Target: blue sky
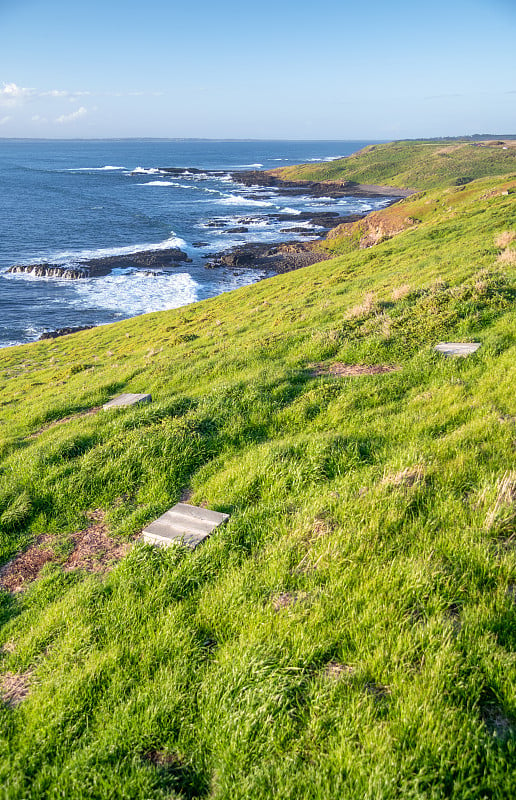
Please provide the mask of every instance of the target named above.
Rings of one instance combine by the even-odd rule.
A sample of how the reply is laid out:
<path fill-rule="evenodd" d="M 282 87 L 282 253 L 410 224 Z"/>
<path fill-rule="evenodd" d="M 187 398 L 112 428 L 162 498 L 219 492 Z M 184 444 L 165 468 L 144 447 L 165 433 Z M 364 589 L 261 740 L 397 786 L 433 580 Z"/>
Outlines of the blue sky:
<path fill-rule="evenodd" d="M 346 0 L 262 0 L 258 3 L 229 0 L 138 0 L 91 0 L 79 4 L 63 0 L 0 0 L 0 137 L 191 137 L 216 138 L 381 139 L 478 133 L 516 133 L 516 0 L 434 0 L 426 4 L 405 0 L 373 0 L 351 3 Z"/>

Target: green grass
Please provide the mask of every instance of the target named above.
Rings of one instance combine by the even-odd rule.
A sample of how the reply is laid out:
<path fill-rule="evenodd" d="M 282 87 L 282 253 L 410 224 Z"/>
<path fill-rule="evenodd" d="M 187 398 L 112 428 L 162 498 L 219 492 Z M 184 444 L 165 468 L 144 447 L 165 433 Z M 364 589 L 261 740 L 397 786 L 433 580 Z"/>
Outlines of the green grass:
<path fill-rule="evenodd" d="M 463 185 L 473 180 L 488 176 L 500 176 L 516 171 L 516 148 L 513 141 L 501 142 L 492 141 L 477 143 L 455 141 L 449 142 L 423 141 L 397 142 L 369 146 L 349 157 L 322 164 L 310 164 L 285 167 L 274 170 L 274 174 L 287 180 L 308 180 L 312 181 L 345 180 L 366 184 L 376 184 L 416 189 L 441 188 L 452 185 Z"/>
<path fill-rule="evenodd" d="M 105 577 L 65 571 L 55 562 L 23 594 L 0 594 L 1 673 L 29 673 L 30 693 L 15 709 L 0 704 L 0 798 L 128 798 L 335 799 L 509 798 L 516 793 L 516 664 L 515 660 L 516 512 L 515 439 L 516 271 L 509 258 L 501 263 L 495 237 L 516 227 L 516 208 L 506 180 L 486 179 L 457 192 L 423 194 L 383 212 L 415 216 L 421 221 L 387 241 L 187 308 L 145 316 L 56 340 L 0 351 L 0 506 L 2 563 L 43 532 L 55 536 L 57 554 L 67 553 L 67 536 L 87 524 L 86 512 L 105 508 L 113 536 L 129 537 L 192 489 L 192 502 L 231 513 L 230 522 L 195 552 L 137 546 Z M 398 364 L 397 372 L 351 378 L 313 377 L 312 363 Z M 123 391 L 152 392 L 153 404 L 115 412 L 73 417 Z M 466 359 L 444 359 L 431 349 L 440 340 L 481 341 L 481 350 Z"/>

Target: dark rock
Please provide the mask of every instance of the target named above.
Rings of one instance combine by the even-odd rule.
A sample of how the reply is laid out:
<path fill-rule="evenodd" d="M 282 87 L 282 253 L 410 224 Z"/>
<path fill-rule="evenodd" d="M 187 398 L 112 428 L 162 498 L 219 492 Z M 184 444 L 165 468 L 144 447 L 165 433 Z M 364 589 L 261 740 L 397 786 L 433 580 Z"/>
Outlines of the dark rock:
<path fill-rule="evenodd" d="M 32 274 L 37 277 L 59 277 L 68 280 L 74 280 L 88 277 L 88 271 L 82 268 L 76 267 L 74 268 L 50 264 L 38 264 L 34 265 L 14 265 L 6 271 L 13 274 L 20 273 Z"/>
<path fill-rule="evenodd" d="M 243 227 L 228 228 L 226 231 L 228 233 L 247 233 L 249 228 L 241 226 Z"/>
<path fill-rule="evenodd" d="M 328 253 L 311 249 L 306 243 L 298 242 L 291 242 L 277 245 L 252 243 L 234 247 L 226 252 L 216 255 L 214 259 L 206 264 L 207 269 L 234 267 L 245 267 L 273 274 L 286 272 L 324 260 L 330 257 Z"/>
<path fill-rule="evenodd" d="M 284 228 L 280 229 L 280 232 L 285 233 L 295 233 L 303 235 L 309 235 L 313 236 L 318 234 L 313 229 L 309 229 L 305 227 L 293 227 L 291 228 Z"/>
<path fill-rule="evenodd" d="M 209 242 L 193 242 L 192 245 L 192 247 L 199 248 L 204 247 L 209 245 Z"/>
<path fill-rule="evenodd" d="M 67 327 L 43 333 L 39 338 L 39 341 L 53 339 L 62 336 L 75 333 L 82 331 L 91 329 L 96 326 L 90 325 L 88 326 Z"/>
<path fill-rule="evenodd" d="M 391 196 L 395 198 L 406 197 L 413 193 L 413 190 L 404 190 L 393 187 L 359 184 L 353 181 L 330 181 L 326 182 L 308 181 L 291 181 L 283 180 L 276 175 L 266 171 L 238 171 L 230 174 L 233 180 L 249 187 L 261 186 L 278 188 L 283 195 L 298 196 L 308 194 L 314 197 L 329 197 L 334 198 L 348 196 L 368 197 L 379 196 Z"/>
<path fill-rule="evenodd" d="M 14 265 L 7 270 L 11 273 L 29 273 L 39 277 L 58 277 L 70 280 L 75 280 L 91 276 L 95 277 L 107 275 L 115 268 L 163 268 L 172 267 L 182 262 L 192 262 L 188 255 L 178 248 L 170 248 L 162 250 L 144 251 L 137 253 L 90 259 L 72 267 L 50 264 Z"/>

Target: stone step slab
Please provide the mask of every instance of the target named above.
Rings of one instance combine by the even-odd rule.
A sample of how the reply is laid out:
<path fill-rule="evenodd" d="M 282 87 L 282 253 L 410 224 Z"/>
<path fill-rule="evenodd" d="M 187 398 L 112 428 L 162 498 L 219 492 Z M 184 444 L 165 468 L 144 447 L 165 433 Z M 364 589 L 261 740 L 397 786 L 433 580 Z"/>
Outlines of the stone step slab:
<path fill-rule="evenodd" d="M 481 343 L 475 342 L 471 343 L 449 342 L 442 342 L 434 347 L 434 350 L 448 357 L 464 357 L 473 353 L 481 347 Z"/>
<path fill-rule="evenodd" d="M 109 410 L 114 408 L 118 408 L 137 405 L 143 403 L 151 402 L 152 398 L 150 394 L 139 394 L 125 393 L 114 398 L 103 406 L 103 410 Z"/>
<path fill-rule="evenodd" d="M 230 515 L 183 503 L 178 503 L 149 525 L 142 532 L 144 542 L 161 546 L 169 546 L 173 544 L 183 544 L 193 549 L 204 540 L 218 527 L 229 519 Z"/>

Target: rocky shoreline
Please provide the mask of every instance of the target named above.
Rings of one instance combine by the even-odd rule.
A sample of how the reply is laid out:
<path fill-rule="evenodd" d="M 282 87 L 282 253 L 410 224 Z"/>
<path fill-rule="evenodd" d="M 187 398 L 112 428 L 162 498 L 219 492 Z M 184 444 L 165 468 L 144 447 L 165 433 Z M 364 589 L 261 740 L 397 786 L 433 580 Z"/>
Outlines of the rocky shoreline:
<path fill-rule="evenodd" d="M 168 248 L 161 250 L 149 250 L 126 255 L 119 255 L 88 259 L 72 267 L 46 263 L 21 265 L 13 265 L 6 272 L 15 274 L 24 273 L 31 274 L 37 277 L 58 277 L 70 280 L 75 280 L 90 277 L 100 277 L 108 275 L 114 268 L 136 268 L 146 270 L 156 269 L 160 270 L 176 266 L 181 263 L 192 263 L 188 255 L 178 248 Z"/>
<path fill-rule="evenodd" d="M 393 202 L 414 194 L 415 190 L 386 186 L 367 184 L 361 184 L 351 181 L 286 181 L 269 171 L 260 171 L 252 170 L 232 173 L 232 178 L 246 186 L 268 187 L 280 189 L 282 194 L 289 194 L 293 196 L 307 194 L 316 197 L 326 196 L 336 198 L 347 196 L 364 197 L 384 196 L 393 198 Z"/>
<path fill-rule="evenodd" d="M 311 238 L 310 242 L 300 240 L 268 243 L 247 242 L 203 256 L 206 269 L 256 270 L 267 275 L 280 274 L 308 266 L 329 259 L 332 255 L 313 246 L 313 242 L 325 238 L 336 226 L 357 221 L 367 216 L 368 212 L 343 216 L 335 211 L 308 211 L 299 213 L 275 212 L 268 215 L 273 220 L 286 223 L 281 232 Z M 192 259 L 178 247 L 89 259 L 70 266 L 49 263 L 12 265 L 6 272 L 31 274 L 37 277 L 57 277 L 68 280 L 107 276 L 116 268 L 134 268 L 155 275 L 184 263 L 192 263 Z M 269 187 L 280 191 L 282 195 L 340 198 L 350 196 L 367 198 L 381 196 L 390 198 L 387 206 L 414 192 L 390 187 L 357 184 L 349 181 L 339 182 L 285 181 L 270 172 L 253 170 L 230 173 L 232 179 L 248 187 Z M 207 226 L 224 229 L 228 233 L 248 233 L 255 219 L 251 217 L 242 217 L 229 228 L 223 219 L 214 218 Z M 170 167 L 160 170 L 174 176 L 199 173 L 228 175 L 227 171 L 211 171 Z M 66 327 L 44 333 L 39 339 L 50 339 L 87 329 L 92 326 L 73 328 Z M 192 247 L 203 247 L 207 243 L 195 242 Z"/>

